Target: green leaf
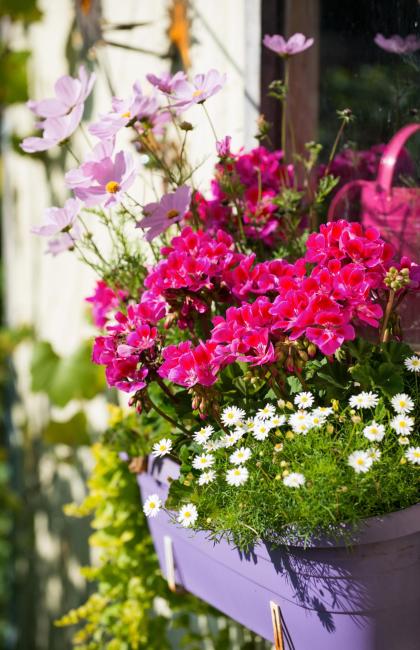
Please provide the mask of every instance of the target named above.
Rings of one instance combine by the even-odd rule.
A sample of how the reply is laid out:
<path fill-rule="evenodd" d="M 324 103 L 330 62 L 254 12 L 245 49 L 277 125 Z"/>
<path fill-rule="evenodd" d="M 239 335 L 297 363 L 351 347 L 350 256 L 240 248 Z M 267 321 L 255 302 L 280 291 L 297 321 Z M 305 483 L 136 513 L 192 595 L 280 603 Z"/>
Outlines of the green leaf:
<path fill-rule="evenodd" d="M 31 364 L 32 388 L 33 392 L 45 392 L 53 403 L 58 406 L 64 406 L 73 399 L 91 399 L 105 388 L 105 382 L 102 368 L 92 363 L 91 358 L 91 345 L 85 343 L 71 356 L 62 358 L 57 355 L 50 344 L 46 342 L 40 342 L 35 345 Z"/>
<path fill-rule="evenodd" d="M 49 423 L 43 432 L 43 438 L 46 443 L 51 444 L 65 444 L 73 447 L 82 445 L 86 445 L 90 443 L 90 439 L 87 430 L 87 421 L 85 413 L 83 411 L 79 411 L 69 420 L 65 422 L 50 421 Z"/>
<path fill-rule="evenodd" d="M 384 362 L 372 373 L 372 378 L 375 386 L 385 393 L 389 398 L 404 390 L 404 383 L 402 375 L 400 371 L 401 366 L 397 366 L 392 363 Z"/>
<path fill-rule="evenodd" d="M 13 21 L 21 21 L 26 24 L 40 20 L 42 16 L 42 12 L 37 8 L 37 0 L 0 0 L 0 17 L 6 16 Z"/>

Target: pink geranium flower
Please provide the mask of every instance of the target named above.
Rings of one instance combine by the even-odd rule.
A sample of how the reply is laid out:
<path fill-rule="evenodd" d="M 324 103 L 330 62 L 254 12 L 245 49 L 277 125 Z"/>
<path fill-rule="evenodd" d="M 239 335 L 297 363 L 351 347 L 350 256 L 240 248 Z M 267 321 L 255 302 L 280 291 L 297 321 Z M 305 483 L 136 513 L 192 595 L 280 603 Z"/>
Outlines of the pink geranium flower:
<path fill-rule="evenodd" d="M 80 227 L 76 219 L 81 206 L 78 201 L 74 199 L 68 199 L 63 208 L 53 207 L 46 209 L 44 213 L 45 220 L 42 225 L 32 228 L 31 232 L 40 236 L 47 237 L 55 237 L 48 244 L 47 251 L 54 255 L 74 247 L 75 241 L 79 240 L 81 236 Z"/>
<path fill-rule="evenodd" d="M 73 78 L 66 75 L 57 80 L 55 87 L 56 97 L 37 101 L 31 100 L 26 104 L 38 117 L 45 118 L 36 125 L 43 131 L 42 137 L 28 137 L 23 140 L 21 147 L 25 152 L 30 153 L 47 150 L 70 137 L 81 121 L 84 108 L 84 103 L 91 91 L 96 78 L 94 74 L 88 75 L 83 65 L 79 71 L 79 78 Z"/>
<path fill-rule="evenodd" d="M 296 33 L 287 40 L 281 35 L 271 35 L 266 34 L 263 40 L 263 44 L 269 49 L 283 57 L 291 56 L 303 52 L 314 44 L 314 38 L 306 38 L 302 33 Z"/>
<path fill-rule="evenodd" d="M 185 110 L 196 104 L 203 103 L 209 98 L 221 90 L 226 81 L 226 75 L 221 75 L 216 69 L 212 69 L 204 74 L 196 74 L 192 81 L 181 80 L 175 83 L 173 90 L 174 107 Z"/>
<path fill-rule="evenodd" d="M 88 302 L 92 304 L 92 316 L 95 326 L 102 328 L 107 323 L 111 312 L 119 308 L 121 302 L 123 302 L 127 297 L 127 292 L 120 290 L 115 291 L 102 280 L 97 282 L 93 295 L 85 299 Z"/>
<path fill-rule="evenodd" d="M 189 208 L 191 197 L 191 188 L 185 185 L 178 188 L 173 192 L 165 194 L 160 201 L 147 204 L 143 209 L 146 217 L 137 224 L 137 227 L 147 229 L 146 240 L 151 241 L 163 232 L 173 224 L 179 222 L 183 217 Z"/>
<path fill-rule="evenodd" d="M 377 33 L 373 41 L 382 49 L 388 52 L 398 54 L 406 54 L 414 52 L 420 49 L 420 39 L 414 34 L 409 35 L 405 38 L 398 35 L 394 35 L 386 39 L 382 34 Z"/>
<path fill-rule="evenodd" d="M 131 155 L 123 151 L 113 154 L 113 144 L 110 140 L 98 144 L 80 167 L 68 172 L 65 177 L 66 183 L 74 192 L 76 196 L 88 206 L 92 206 L 102 204 L 106 206 L 112 205 L 120 201 L 123 194 L 134 183 L 136 170 Z"/>

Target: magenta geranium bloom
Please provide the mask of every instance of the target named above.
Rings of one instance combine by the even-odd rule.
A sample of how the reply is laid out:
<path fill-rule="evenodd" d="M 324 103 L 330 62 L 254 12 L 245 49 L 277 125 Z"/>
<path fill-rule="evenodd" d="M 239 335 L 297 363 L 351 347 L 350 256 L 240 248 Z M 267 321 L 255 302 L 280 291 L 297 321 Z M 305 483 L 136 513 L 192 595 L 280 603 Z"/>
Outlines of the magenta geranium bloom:
<path fill-rule="evenodd" d="M 199 74 L 195 75 L 192 81 L 180 80 L 174 84 L 172 97 L 174 100 L 174 107 L 184 110 L 196 104 L 205 102 L 209 98 L 221 90 L 226 81 L 226 74 L 221 75 L 216 69 L 212 69 L 204 74 Z"/>
<path fill-rule="evenodd" d="M 56 82 L 54 87 L 56 96 L 39 101 L 29 100 L 26 105 L 38 116 L 42 118 L 52 118 L 61 117 L 67 115 L 77 107 L 83 105 L 92 90 L 96 78 L 96 74 L 89 75 L 82 65 L 79 71 L 79 77 L 75 78 L 66 75 L 59 78 Z"/>
<path fill-rule="evenodd" d="M 123 151 L 113 154 L 113 143 L 109 141 L 97 145 L 84 163 L 77 168 L 67 173 L 65 177 L 66 183 L 74 192 L 76 196 L 87 206 L 101 205 L 110 206 L 120 201 L 124 192 L 131 186 L 135 179 L 136 169 L 131 155 Z"/>
<path fill-rule="evenodd" d="M 415 34 L 411 34 L 406 37 L 402 37 L 398 35 L 394 35 L 388 38 L 384 37 L 381 33 L 377 33 L 373 41 L 382 49 L 388 52 L 398 54 L 405 54 L 414 52 L 420 49 L 420 40 Z"/>
<path fill-rule="evenodd" d="M 178 188 L 174 192 L 165 194 L 159 202 L 150 203 L 144 206 L 143 210 L 146 216 L 144 219 L 137 223 L 137 227 L 147 229 L 145 237 L 150 242 L 173 224 L 179 222 L 183 217 L 190 207 L 191 193 L 191 188 L 185 185 Z"/>
<path fill-rule="evenodd" d="M 40 236 L 49 237 L 54 237 L 48 243 L 47 251 L 55 255 L 66 250 L 73 248 L 75 241 L 79 240 L 81 235 L 80 227 L 77 221 L 77 216 L 80 209 L 80 203 L 75 199 L 68 199 L 63 208 L 53 207 L 46 209 L 44 213 L 45 220 L 42 225 L 32 228 L 31 232 Z"/>
<path fill-rule="evenodd" d="M 266 47 L 281 56 L 286 57 L 294 55 L 304 51 L 313 45 L 315 39 L 307 37 L 300 33 L 296 33 L 287 40 L 282 35 L 264 35 L 263 43 Z"/>

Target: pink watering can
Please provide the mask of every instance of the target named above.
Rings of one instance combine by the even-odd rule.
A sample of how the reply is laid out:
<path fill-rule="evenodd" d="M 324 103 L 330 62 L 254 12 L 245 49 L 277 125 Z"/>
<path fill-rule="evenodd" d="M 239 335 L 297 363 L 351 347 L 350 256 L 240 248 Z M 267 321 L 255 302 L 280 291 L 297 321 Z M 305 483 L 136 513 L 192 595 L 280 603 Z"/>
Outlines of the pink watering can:
<path fill-rule="evenodd" d="M 356 180 L 348 183 L 339 190 L 331 202 L 328 213 L 328 221 L 343 217 L 339 208 L 345 198 L 350 199 L 355 189 L 360 190 L 360 221 L 365 226 L 374 226 L 380 231 L 382 236 L 396 248 L 397 257 L 408 256 L 413 262 L 420 263 L 420 188 L 402 187 L 392 187 L 395 166 L 399 155 L 409 137 L 420 130 L 420 124 L 411 124 L 404 127 L 395 134 L 386 147 L 379 164 L 377 179 L 373 181 Z M 418 348 L 420 347 L 420 291 L 405 298 L 400 311 L 404 336 L 404 340 Z"/>

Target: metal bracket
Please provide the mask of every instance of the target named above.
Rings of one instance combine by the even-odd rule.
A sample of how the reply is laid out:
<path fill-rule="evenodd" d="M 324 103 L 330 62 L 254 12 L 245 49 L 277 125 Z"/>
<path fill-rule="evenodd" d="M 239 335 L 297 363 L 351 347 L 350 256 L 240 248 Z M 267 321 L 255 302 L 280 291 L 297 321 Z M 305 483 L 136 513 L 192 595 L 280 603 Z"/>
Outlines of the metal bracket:
<path fill-rule="evenodd" d="M 280 608 L 277 604 L 270 600 L 270 609 L 272 621 L 273 628 L 274 642 L 275 650 L 285 650 L 283 633 L 281 612 Z"/>
<path fill-rule="evenodd" d="M 171 537 L 166 534 L 163 539 L 164 547 L 164 554 L 166 570 L 166 577 L 169 589 L 173 592 L 177 591 L 176 587 L 175 576 L 175 567 L 173 551 L 173 545 Z"/>

